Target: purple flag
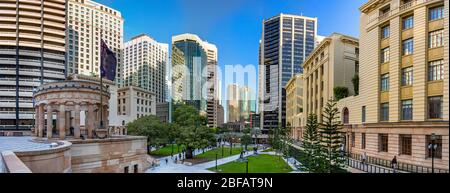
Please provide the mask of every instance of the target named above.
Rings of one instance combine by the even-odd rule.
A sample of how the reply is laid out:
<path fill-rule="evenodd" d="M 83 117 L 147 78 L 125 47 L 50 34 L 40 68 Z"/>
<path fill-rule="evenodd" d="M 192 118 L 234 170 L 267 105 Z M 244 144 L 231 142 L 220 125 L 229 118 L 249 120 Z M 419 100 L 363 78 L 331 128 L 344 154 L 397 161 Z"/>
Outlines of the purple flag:
<path fill-rule="evenodd" d="M 100 65 L 101 76 L 102 78 L 106 77 L 109 80 L 113 81 L 115 80 L 116 72 L 117 60 L 114 52 L 111 51 L 103 40 L 101 40 L 101 67 Z"/>

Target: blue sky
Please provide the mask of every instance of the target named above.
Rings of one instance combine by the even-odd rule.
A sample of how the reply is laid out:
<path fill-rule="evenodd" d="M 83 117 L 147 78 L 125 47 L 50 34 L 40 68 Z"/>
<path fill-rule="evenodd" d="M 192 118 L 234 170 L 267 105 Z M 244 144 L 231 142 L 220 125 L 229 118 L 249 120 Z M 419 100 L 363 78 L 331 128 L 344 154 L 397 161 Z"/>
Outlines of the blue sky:
<path fill-rule="evenodd" d="M 222 67 L 226 65 L 258 65 L 258 44 L 261 33 L 263 20 L 282 13 L 295 14 L 318 18 L 318 35 L 329 36 L 333 31 L 357 37 L 359 36 L 359 18 L 360 14 L 358 8 L 368 0 L 93 0 L 109 6 L 120 11 L 125 20 L 124 28 L 125 34 L 125 41 L 136 35 L 146 33 L 158 41 L 170 44 L 172 35 L 187 33 L 193 33 L 198 35 L 204 40 L 217 45 L 219 52 L 219 63 Z M 223 82 L 222 90 L 223 96 L 225 95 L 227 83 Z M 255 93 L 257 88 L 253 88 Z"/>

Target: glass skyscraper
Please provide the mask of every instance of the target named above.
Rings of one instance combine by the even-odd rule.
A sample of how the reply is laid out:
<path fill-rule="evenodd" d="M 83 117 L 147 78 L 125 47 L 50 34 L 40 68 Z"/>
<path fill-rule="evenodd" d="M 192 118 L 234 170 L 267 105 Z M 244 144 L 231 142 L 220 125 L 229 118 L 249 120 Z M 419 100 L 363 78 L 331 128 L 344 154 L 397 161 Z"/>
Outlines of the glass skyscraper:
<path fill-rule="evenodd" d="M 304 72 L 301 65 L 305 59 L 313 50 L 315 46 L 317 34 L 317 18 L 313 18 L 294 15 L 281 14 L 264 21 L 263 22 L 263 31 L 261 40 L 260 57 L 260 62 L 259 66 L 261 69 L 259 84 L 263 90 L 260 94 L 261 104 L 261 122 L 265 133 L 272 128 L 285 127 L 286 123 L 286 109 L 285 105 L 286 101 L 285 87 L 288 81 L 296 74 Z"/>

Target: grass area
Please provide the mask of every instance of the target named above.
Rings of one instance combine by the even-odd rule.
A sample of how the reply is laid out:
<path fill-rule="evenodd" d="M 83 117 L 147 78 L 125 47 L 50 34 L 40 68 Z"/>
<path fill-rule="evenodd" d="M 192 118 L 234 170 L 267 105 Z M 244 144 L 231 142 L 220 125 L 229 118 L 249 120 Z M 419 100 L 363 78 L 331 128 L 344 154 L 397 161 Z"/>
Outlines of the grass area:
<path fill-rule="evenodd" d="M 159 156 L 163 157 L 164 156 L 170 156 L 172 152 L 172 145 L 168 145 L 164 147 L 154 151 L 150 152 L 151 155 Z M 184 146 L 180 146 L 179 150 L 177 146 L 178 145 L 173 145 L 173 154 L 177 154 L 181 152 L 183 148 L 182 147 Z"/>
<path fill-rule="evenodd" d="M 223 147 L 223 157 L 222 154 L 222 147 L 221 149 L 220 147 L 213 150 L 211 150 L 202 154 L 196 155 L 195 158 L 206 158 L 211 161 L 216 159 L 216 151 L 218 155 L 218 159 L 225 158 L 230 156 L 237 155 L 241 153 L 243 149 L 243 147 L 234 147 L 230 155 L 230 147 Z"/>
<path fill-rule="evenodd" d="M 249 163 L 249 173 L 288 173 L 292 171 L 292 169 L 281 157 L 272 155 L 260 154 L 260 155 L 248 157 Z M 218 166 L 219 173 L 246 173 L 246 162 L 239 162 L 235 161 L 222 165 Z M 215 171 L 215 167 L 207 169 L 211 171 Z"/>
<path fill-rule="evenodd" d="M 270 148 L 268 149 L 267 149 L 261 152 L 273 152 L 275 151 L 271 148 Z"/>

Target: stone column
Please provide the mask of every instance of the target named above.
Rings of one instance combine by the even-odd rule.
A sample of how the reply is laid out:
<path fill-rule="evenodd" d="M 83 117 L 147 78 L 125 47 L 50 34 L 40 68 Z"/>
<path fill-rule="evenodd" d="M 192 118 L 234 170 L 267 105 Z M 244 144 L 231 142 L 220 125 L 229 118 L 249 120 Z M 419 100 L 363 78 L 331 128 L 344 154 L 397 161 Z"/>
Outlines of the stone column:
<path fill-rule="evenodd" d="M 47 108 L 47 138 L 49 139 L 53 137 L 52 135 L 53 133 L 53 111 L 50 105 L 48 105 Z"/>
<path fill-rule="evenodd" d="M 71 113 L 70 111 L 66 111 L 65 114 L 65 127 L 66 133 L 69 133 L 70 135 L 71 120 Z"/>
<path fill-rule="evenodd" d="M 38 130 L 39 128 L 38 129 L 39 125 L 39 109 L 36 105 L 35 107 L 35 111 L 34 120 L 35 120 L 34 127 L 34 133 L 33 135 L 37 137 L 39 132 Z"/>
<path fill-rule="evenodd" d="M 65 106 L 64 104 L 60 104 L 59 109 L 58 116 L 59 128 L 59 139 L 61 139 L 61 140 L 65 139 L 66 132 L 65 123 L 66 115 Z"/>
<path fill-rule="evenodd" d="M 94 122 L 94 108 L 93 104 L 88 104 L 88 111 L 86 119 L 87 119 L 87 124 L 88 138 L 93 138 Z"/>
<path fill-rule="evenodd" d="M 78 104 L 75 105 L 74 120 L 74 126 L 73 124 L 74 130 L 74 135 L 75 139 L 79 139 L 81 134 L 80 129 L 80 105 Z"/>
<path fill-rule="evenodd" d="M 44 105 L 39 105 L 39 118 L 38 116 L 39 121 L 38 132 L 38 136 L 39 138 L 43 137 L 44 121 L 45 117 L 44 116 L 45 112 L 44 111 Z"/>

